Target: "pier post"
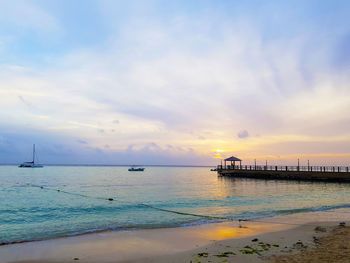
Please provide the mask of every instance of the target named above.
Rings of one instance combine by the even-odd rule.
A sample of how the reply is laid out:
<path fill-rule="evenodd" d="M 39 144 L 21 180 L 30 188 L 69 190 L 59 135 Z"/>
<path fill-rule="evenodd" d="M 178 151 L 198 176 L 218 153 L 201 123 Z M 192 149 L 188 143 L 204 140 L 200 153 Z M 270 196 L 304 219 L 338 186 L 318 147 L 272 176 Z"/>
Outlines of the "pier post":
<path fill-rule="evenodd" d="M 288 166 L 285 167 L 286 171 L 288 171 Z"/>
<path fill-rule="evenodd" d="M 255 171 L 256 169 L 256 159 L 254 159 L 255 163 Z"/>

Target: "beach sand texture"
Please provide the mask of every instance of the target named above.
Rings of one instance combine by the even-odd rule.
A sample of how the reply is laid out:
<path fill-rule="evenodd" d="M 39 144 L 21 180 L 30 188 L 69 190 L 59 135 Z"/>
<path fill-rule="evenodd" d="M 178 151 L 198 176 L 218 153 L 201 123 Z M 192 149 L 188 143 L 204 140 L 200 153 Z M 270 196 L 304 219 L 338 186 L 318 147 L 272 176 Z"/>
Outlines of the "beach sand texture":
<path fill-rule="evenodd" d="M 295 255 L 286 255 L 274 257 L 273 256 L 270 260 L 271 263 L 279 263 L 286 262 L 297 263 L 306 262 L 304 263 L 313 262 L 328 262 L 341 263 L 350 262 L 350 227 L 337 226 L 331 229 L 330 234 L 324 237 L 320 238 L 315 238 L 316 247 L 312 249 L 304 249 L 299 253 Z"/>
<path fill-rule="evenodd" d="M 171 228 L 97 233 L 79 236 L 4 246 L 0 247 L 1 262 L 32 263 L 37 262 L 41 263 L 68 262 L 100 262 L 104 263 L 117 262 L 153 262 L 157 263 L 164 262 L 185 262 L 189 263 L 220 262 L 267 262 L 271 263 L 290 262 L 350 262 L 349 242 L 350 238 L 350 227 L 344 226 L 339 226 L 339 219 L 346 219 L 347 214 L 313 213 L 305 213 L 300 215 L 283 216 L 267 219 L 262 222 L 243 222 L 240 228 L 236 222 L 231 222 L 176 228 Z M 278 224 L 272 222 L 290 222 L 290 224 Z M 328 217 L 329 222 L 321 222 Z"/>

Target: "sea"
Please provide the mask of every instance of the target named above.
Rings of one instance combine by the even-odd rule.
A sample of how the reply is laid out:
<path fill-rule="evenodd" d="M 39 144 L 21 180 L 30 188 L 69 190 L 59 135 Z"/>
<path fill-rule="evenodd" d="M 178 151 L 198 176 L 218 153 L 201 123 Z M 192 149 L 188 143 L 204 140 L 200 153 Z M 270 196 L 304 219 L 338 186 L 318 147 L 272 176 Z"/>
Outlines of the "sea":
<path fill-rule="evenodd" d="M 15 166 L 0 166 L 0 245 L 19 242 L 48 239 L 100 231 L 109 231 L 134 230 L 150 228 L 179 227 L 225 221 L 245 219 L 256 219 L 305 212 L 327 211 L 332 209 L 350 207 L 350 184 L 272 180 L 243 179 L 218 176 L 216 172 L 212 172 L 209 167 L 175 167 L 147 166 L 144 172 L 129 172 L 127 166 L 46 166 L 42 168 L 19 168 Z"/>

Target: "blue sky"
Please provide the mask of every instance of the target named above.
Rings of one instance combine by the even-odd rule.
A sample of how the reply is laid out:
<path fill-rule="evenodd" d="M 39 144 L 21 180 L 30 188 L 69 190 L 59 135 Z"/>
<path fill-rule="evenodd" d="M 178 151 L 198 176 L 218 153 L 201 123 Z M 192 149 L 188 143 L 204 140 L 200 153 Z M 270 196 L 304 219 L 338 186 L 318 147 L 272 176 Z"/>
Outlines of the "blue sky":
<path fill-rule="evenodd" d="M 345 164 L 349 161 L 350 129 L 350 91 L 349 82 L 350 44 L 349 1 L 75 1 L 0 1 L 0 137 L 0 163 L 18 163 L 30 157 L 31 145 L 36 142 L 41 162 L 45 163 L 164 164 L 216 164 L 223 157 L 234 154 L 248 161 L 255 158 L 278 163 L 293 163 L 298 158 L 320 164 L 333 163 Z"/>

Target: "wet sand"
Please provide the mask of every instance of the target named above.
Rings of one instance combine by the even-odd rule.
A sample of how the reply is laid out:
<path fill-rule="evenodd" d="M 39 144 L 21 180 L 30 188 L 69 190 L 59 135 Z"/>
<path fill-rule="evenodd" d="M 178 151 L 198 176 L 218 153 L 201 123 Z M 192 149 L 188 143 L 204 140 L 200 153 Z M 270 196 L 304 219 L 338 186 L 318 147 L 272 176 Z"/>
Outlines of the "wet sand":
<path fill-rule="evenodd" d="M 176 262 L 270 262 L 274 263 L 285 262 L 330 262 L 328 261 L 313 261 L 316 254 L 324 253 L 323 258 L 336 258 L 338 252 L 348 256 L 344 251 L 348 249 L 345 245 L 341 246 L 344 240 L 350 241 L 350 231 L 348 227 L 338 227 L 339 222 L 350 220 L 350 214 L 342 209 L 335 213 L 308 213 L 277 217 L 265 219 L 258 222 L 242 222 L 241 228 L 237 222 L 229 222 L 187 227 L 106 232 L 90 234 L 79 236 L 18 244 L 0 246 L 0 262 L 24 262 L 29 263 L 36 262 L 47 263 L 60 262 L 64 263 L 69 262 Z M 334 247 L 330 248 L 329 243 L 334 243 Z M 349 260 L 336 262 L 349 262 Z"/>

